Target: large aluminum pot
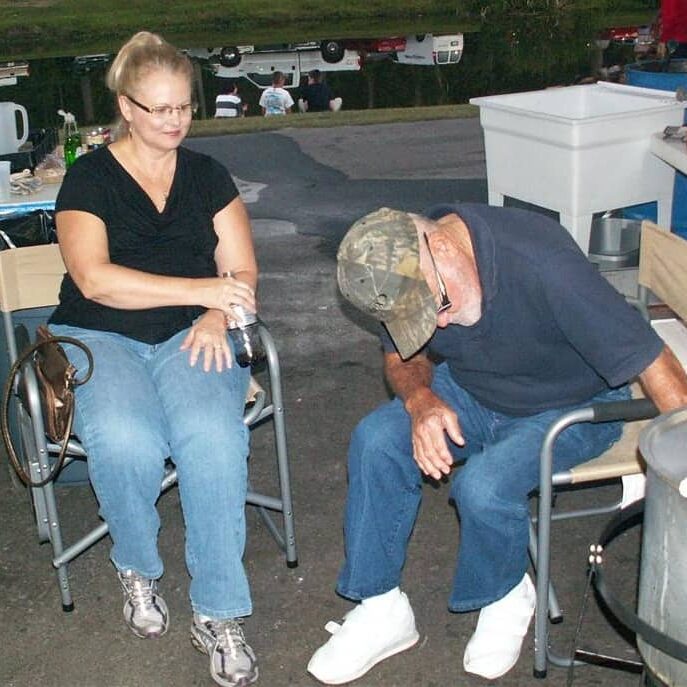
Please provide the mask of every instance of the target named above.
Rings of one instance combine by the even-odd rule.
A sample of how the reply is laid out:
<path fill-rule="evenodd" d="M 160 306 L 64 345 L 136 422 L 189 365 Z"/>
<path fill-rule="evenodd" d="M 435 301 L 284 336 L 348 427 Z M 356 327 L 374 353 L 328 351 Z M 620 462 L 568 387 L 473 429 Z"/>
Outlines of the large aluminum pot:
<path fill-rule="evenodd" d="M 647 464 L 647 479 L 638 604 L 638 614 L 640 618 L 673 639 L 687 644 L 687 407 L 656 418 L 644 429 L 640 437 L 640 448 Z M 671 657 L 649 644 L 638 635 L 638 647 L 654 684 L 681 687 L 687 686 L 687 663 Z"/>

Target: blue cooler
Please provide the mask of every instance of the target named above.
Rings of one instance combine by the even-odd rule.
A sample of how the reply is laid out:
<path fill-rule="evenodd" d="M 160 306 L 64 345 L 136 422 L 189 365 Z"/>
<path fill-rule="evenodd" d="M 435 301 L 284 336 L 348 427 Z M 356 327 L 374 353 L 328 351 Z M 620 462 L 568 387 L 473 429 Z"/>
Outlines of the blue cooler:
<path fill-rule="evenodd" d="M 625 69 L 626 83 L 629 85 L 659 90 L 674 91 L 681 87 L 687 89 L 687 59 L 674 59 L 667 63 L 663 61 L 650 61 L 627 65 Z M 671 227 L 673 232 L 687 238 L 687 176 L 676 170 L 673 197 L 673 207 L 671 221 Z M 657 203 L 652 202 L 625 208 L 622 213 L 625 218 L 639 220 L 646 219 L 657 221 Z M 683 121 L 687 124 L 687 110 Z"/>

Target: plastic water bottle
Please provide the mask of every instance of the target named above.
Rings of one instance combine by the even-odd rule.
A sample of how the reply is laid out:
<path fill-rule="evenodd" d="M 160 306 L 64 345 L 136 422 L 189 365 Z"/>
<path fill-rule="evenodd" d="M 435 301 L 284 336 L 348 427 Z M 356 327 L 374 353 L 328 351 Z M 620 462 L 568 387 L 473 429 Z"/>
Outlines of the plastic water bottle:
<path fill-rule="evenodd" d="M 259 361 L 265 357 L 265 353 L 259 333 L 259 326 L 256 315 L 248 312 L 240 305 L 232 305 L 234 318 L 228 320 L 228 333 L 233 344 L 236 360 L 239 366 L 246 367 Z M 231 273 L 223 273 L 222 277 L 230 277 Z"/>

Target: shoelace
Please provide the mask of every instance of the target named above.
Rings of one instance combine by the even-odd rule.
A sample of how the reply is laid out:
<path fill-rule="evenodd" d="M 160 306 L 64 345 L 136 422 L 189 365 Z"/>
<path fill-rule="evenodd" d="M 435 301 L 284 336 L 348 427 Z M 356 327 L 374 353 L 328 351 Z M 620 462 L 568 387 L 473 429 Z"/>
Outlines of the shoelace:
<path fill-rule="evenodd" d="M 242 630 L 238 622 L 234 620 L 226 620 L 213 622 L 210 627 L 212 633 L 216 636 L 218 647 L 225 651 L 229 650 L 232 659 L 236 659 L 239 647 L 245 645 L 245 638 Z"/>
<path fill-rule="evenodd" d="M 138 605 L 148 607 L 153 604 L 154 586 L 154 582 L 137 578 L 130 578 L 124 577 L 125 585 L 128 597 L 134 605 Z"/>

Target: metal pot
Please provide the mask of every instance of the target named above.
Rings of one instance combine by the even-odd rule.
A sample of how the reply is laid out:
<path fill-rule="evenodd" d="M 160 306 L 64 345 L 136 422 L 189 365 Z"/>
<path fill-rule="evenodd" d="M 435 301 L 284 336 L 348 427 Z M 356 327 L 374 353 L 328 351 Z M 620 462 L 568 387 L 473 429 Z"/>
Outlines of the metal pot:
<path fill-rule="evenodd" d="M 687 407 L 656 418 L 640 435 L 640 448 L 647 464 L 647 478 L 638 605 L 638 616 L 664 634 L 681 643 L 687 643 L 687 517 L 687 500 L 680 490 L 687 495 Z M 687 686 L 687 664 L 660 651 L 638 635 L 637 644 L 654 684 L 681 687 Z"/>

